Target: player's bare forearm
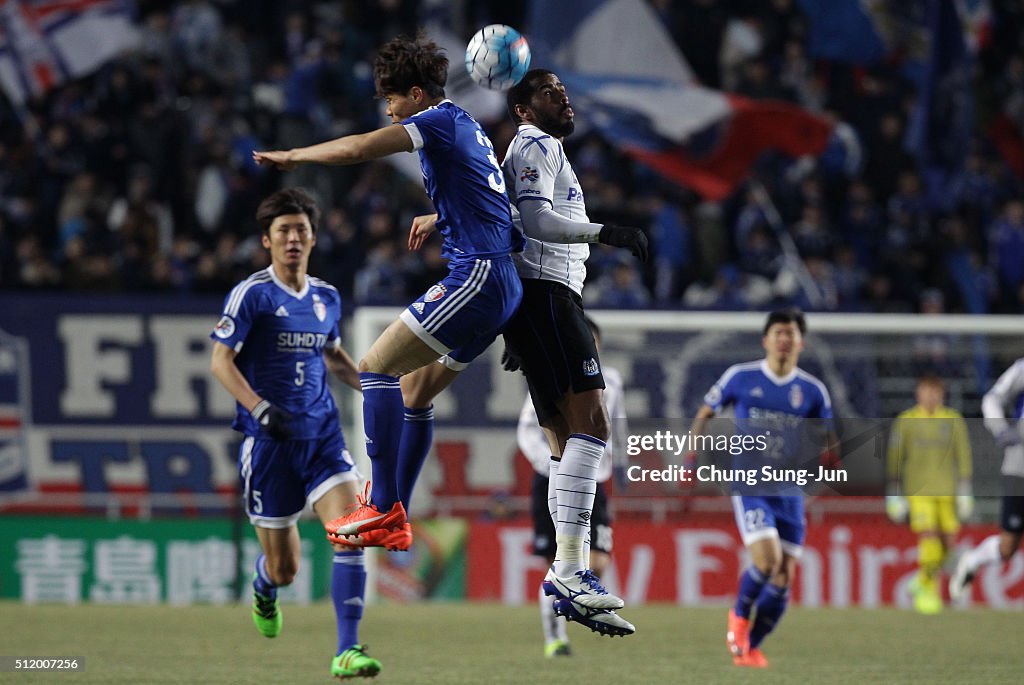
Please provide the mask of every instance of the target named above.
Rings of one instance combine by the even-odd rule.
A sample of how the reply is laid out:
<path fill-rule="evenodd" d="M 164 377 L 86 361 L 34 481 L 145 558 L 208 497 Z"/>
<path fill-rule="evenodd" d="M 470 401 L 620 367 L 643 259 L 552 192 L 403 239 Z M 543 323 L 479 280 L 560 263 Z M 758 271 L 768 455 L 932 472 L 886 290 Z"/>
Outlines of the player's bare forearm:
<path fill-rule="evenodd" d="M 211 373 L 242 406 L 251 411 L 262 399 L 253 390 L 235 363 L 236 351 L 220 342 L 214 342 L 211 363 Z"/>
<path fill-rule="evenodd" d="M 336 347 L 324 350 L 324 358 L 330 372 L 336 377 L 347 385 L 356 390 L 361 392 L 361 385 L 357 365 L 347 352 L 340 345 Z"/>
<path fill-rule="evenodd" d="M 304 163 L 316 163 L 332 165 L 351 165 L 375 159 L 399 152 L 410 152 L 413 148 L 412 141 L 403 126 L 392 125 L 368 133 L 351 135 L 307 147 L 297 148 L 286 151 L 254 152 L 253 156 L 257 163 L 270 163 L 284 169 L 289 169 Z"/>

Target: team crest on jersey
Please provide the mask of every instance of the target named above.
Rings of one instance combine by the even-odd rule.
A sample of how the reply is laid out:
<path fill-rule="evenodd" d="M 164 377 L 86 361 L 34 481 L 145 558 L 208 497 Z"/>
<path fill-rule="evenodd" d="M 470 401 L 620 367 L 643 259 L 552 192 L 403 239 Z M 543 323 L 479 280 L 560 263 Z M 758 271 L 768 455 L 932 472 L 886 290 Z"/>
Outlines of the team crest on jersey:
<path fill-rule="evenodd" d="M 591 358 L 583 362 L 583 373 L 587 376 L 597 376 L 600 372 L 600 368 L 597 359 Z"/>
<path fill-rule="evenodd" d="M 444 284 L 439 283 L 430 287 L 422 299 L 426 303 L 430 303 L 435 302 L 442 298 L 446 294 L 447 290 Z"/>
<path fill-rule="evenodd" d="M 324 322 L 326 318 L 327 312 L 326 305 L 321 300 L 319 296 L 314 294 L 313 297 L 313 309 L 314 313 L 320 322 Z"/>
<path fill-rule="evenodd" d="M 804 398 L 802 390 L 799 385 L 794 385 L 790 387 L 789 397 L 789 401 L 793 409 L 797 409 L 802 406 Z"/>
<path fill-rule="evenodd" d="M 538 170 L 528 166 L 525 166 L 520 173 L 520 181 L 534 183 L 539 179 L 539 174 Z"/>
<path fill-rule="evenodd" d="M 232 318 L 226 315 L 224 315 L 216 324 L 214 333 L 219 338 L 226 339 L 232 336 L 235 331 L 235 324 Z"/>

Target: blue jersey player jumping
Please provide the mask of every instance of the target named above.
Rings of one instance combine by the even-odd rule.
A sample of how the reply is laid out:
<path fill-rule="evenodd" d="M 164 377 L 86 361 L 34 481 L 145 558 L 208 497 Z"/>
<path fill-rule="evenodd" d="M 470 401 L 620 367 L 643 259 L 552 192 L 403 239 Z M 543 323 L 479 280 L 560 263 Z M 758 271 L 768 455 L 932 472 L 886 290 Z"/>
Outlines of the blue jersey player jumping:
<path fill-rule="evenodd" d="M 733 406 L 738 428 L 790 437 L 780 442 L 770 441 L 768 450 L 757 455 L 757 472 L 761 474 L 762 459 L 778 459 L 784 467 L 800 449 L 794 443 L 799 433 L 793 427 L 793 419 L 824 419 L 828 425 L 828 445 L 822 456 L 823 466 L 836 466 L 837 439 L 831 427 L 832 411 L 828 392 L 821 381 L 797 367 L 806 328 L 804 316 L 799 310 L 782 310 L 769 314 L 763 332 L 765 359 L 731 366 L 707 393 L 692 429 L 694 435 L 703 434 L 709 420 L 727 406 Z M 727 644 L 737 666 L 766 667 L 767 662 L 759 647 L 763 639 L 775 628 L 787 605 L 789 590 L 801 552 L 805 531 L 805 521 L 802 495 L 798 492 L 790 496 L 759 493 L 755 494 L 734 494 L 733 501 L 737 525 L 752 562 L 742 575 L 736 604 L 729 614 Z M 743 469 L 743 464 L 736 460 L 733 465 Z"/>
<path fill-rule="evenodd" d="M 339 343 L 341 300 L 335 287 L 307 274 L 308 259 L 315 243 L 319 211 L 313 199 L 301 189 L 281 189 L 263 201 L 256 212 L 263 246 L 270 251 L 271 265 L 239 283 L 227 297 L 221 317 L 210 337 L 215 341 L 210 371 L 238 401 L 233 427 L 244 435 L 239 457 L 246 509 L 263 551 L 255 561 L 253 620 L 265 637 L 276 637 L 282 630 L 282 616 L 276 588 L 292 584 L 298 570 L 301 546 L 296 523 L 308 502 L 324 523 L 356 505 L 358 473 L 346 448 L 339 424 L 337 409 L 327 383 L 328 370 L 357 390 L 360 386 L 355 364 Z M 331 668 L 333 677 L 372 677 L 380 671 L 380 662 L 368 656 L 357 640 L 366 580 L 362 551 L 335 544 L 331 591 L 337 619 L 338 647 Z"/>
<path fill-rule="evenodd" d="M 397 38 L 381 46 L 373 66 L 377 93 L 385 99 L 393 124 L 369 133 L 348 136 L 309 147 L 284 151 L 254 152 L 254 160 L 290 170 L 300 163 L 353 164 L 400 152 L 418 151 L 425 186 L 437 213 L 437 228 L 443 238 L 443 254 L 449 258 L 449 275 L 418 298 L 382 333 L 359 363 L 367 450 L 372 466 L 372 493 L 355 510 L 326 525 L 331 540 L 354 546 L 381 546 L 393 532 L 409 528 L 406 510 L 418 473 L 429 450 L 432 433 L 432 399 L 496 338 L 521 303 L 522 288 L 510 254 L 523 248 L 524 237 L 513 227 L 504 179 L 490 141 L 473 117 L 444 97 L 448 60 L 433 42 Z"/>

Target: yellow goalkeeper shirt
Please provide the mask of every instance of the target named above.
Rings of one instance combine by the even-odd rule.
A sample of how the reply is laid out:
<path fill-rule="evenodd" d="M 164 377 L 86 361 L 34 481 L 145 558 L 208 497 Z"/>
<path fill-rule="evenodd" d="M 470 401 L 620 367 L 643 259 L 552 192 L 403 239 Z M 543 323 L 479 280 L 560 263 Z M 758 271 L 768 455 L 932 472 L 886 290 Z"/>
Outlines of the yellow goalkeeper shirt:
<path fill-rule="evenodd" d="M 960 412 L 944 406 L 939 407 L 934 414 L 928 414 L 919 404 L 897 416 L 893 423 L 889 440 L 887 460 L 887 474 L 889 482 L 900 482 L 902 486 L 900 494 L 907 496 L 919 495 L 936 496 L 957 494 L 957 481 L 969 481 L 971 477 L 972 459 L 966 424 Z"/>

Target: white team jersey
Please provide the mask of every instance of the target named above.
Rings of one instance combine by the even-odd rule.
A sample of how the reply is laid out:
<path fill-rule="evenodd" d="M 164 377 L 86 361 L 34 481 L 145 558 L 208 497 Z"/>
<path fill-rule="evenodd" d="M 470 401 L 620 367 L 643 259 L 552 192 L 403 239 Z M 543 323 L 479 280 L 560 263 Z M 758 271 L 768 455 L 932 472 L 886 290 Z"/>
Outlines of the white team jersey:
<path fill-rule="evenodd" d="M 620 374 L 615 368 L 605 367 L 603 371 L 606 386 L 603 397 L 612 424 L 612 434 L 609 438 L 596 475 L 597 482 L 605 482 L 610 478 L 613 466 L 617 459 L 614 449 L 614 444 L 622 444 L 622 439 L 625 432 L 625 421 L 626 417 L 624 405 L 623 382 Z M 527 396 L 519 418 L 517 429 L 517 437 L 518 445 L 537 473 L 545 477 L 549 476 L 550 449 L 543 430 L 540 425 L 531 399 Z"/>
<path fill-rule="evenodd" d="M 993 386 L 984 396 L 982 402 L 982 411 L 986 428 L 996 436 L 1011 425 L 1019 432 L 1024 432 L 1024 358 L 1020 358 L 997 379 Z M 1018 444 L 1006 447 L 1001 471 L 1004 475 L 1024 477 L 1024 445 Z M 1009 417 L 1006 410 L 1009 406 L 1010 410 Z"/>
<path fill-rule="evenodd" d="M 512 205 L 513 222 L 518 228 L 523 229 L 517 206 L 523 202 L 548 202 L 555 213 L 574 221 L 589 223 L 581 186 L 565 155 L 561 141 L 530 124 L 521 124 L 509 147 L 502 165 L 507 189 Z M 513 254 L 520 278 L 551 280 L 565 285 L 581 295 L 586 274 L 585 262 L 591 252 L 587 243 L 568 244 L 545 242 L 527 236 L 527 244 L 523 252 Z"/>

